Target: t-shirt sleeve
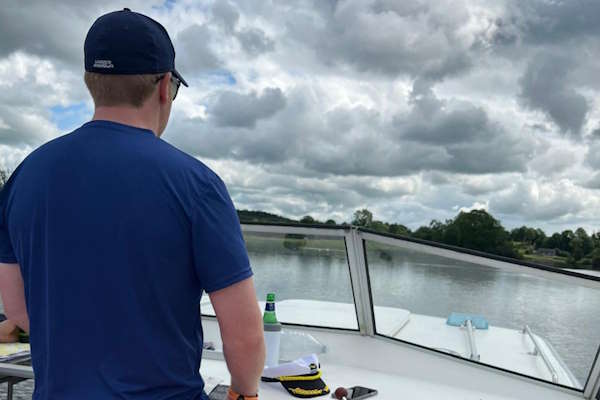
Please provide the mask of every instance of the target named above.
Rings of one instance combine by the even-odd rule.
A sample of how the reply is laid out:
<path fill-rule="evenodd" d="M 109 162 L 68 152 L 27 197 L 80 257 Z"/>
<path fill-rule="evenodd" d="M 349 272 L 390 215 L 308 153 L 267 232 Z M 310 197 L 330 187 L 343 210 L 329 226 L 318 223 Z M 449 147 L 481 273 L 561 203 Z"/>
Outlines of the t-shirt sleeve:
<path fill-rule="evenodd" d="M 252 273 L 238 217 L 230 197 L 224 184 L 219 178 L 211 179 L 209 186 L 201 192 L 202 196 L 194 206 L 192 221 L 194 261 L 197 275 L 205 291 L 210 293 L 227 287 L 250 277 Z"/>

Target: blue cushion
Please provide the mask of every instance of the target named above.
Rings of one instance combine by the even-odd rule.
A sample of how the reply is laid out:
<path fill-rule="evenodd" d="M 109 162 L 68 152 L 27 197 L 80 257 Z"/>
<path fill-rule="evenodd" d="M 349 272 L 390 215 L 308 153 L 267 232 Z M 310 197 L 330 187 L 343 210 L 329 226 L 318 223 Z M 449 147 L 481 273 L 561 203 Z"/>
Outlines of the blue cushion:
<path fill-rule="evenodd" d="M 452 312 L 448 318 L 446 322 L 448 325 L 455 326 L 463 326 L 467 320 L 471 320 L 472 325 L 477 329 L 488 329 L 488 322 L 485 317 L 476 315 Z"/>

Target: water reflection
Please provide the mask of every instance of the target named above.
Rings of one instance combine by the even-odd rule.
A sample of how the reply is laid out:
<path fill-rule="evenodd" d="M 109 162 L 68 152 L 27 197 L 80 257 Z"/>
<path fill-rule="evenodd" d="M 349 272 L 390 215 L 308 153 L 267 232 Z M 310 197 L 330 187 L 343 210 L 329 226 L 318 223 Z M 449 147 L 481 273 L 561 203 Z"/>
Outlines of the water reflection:
<path fill-rule="evenodd" d="M 249 252 L 252 267 L 254 272 L 257 295 L 259 299 L 265 299 L 267 292 L 276 292 L 279 300 L 292 299 L 307 299 L 353 303 L 353 298 L 348 267 L 346 261 L 336 257 L 292 254 L 269 254 L 254 252 Z"/>

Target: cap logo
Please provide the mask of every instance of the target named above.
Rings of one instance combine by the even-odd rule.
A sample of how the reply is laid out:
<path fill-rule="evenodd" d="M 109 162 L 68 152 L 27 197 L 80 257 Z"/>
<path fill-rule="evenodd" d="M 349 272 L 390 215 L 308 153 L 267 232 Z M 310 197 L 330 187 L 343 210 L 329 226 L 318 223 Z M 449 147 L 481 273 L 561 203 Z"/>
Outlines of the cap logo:
<path fill-rule="evenodd" d="M 111 60 L 104 60 L 96 59 L 93 65 L 94 68 L 102 68 L 107 69 L 114 68 L 114 66 Z"/>

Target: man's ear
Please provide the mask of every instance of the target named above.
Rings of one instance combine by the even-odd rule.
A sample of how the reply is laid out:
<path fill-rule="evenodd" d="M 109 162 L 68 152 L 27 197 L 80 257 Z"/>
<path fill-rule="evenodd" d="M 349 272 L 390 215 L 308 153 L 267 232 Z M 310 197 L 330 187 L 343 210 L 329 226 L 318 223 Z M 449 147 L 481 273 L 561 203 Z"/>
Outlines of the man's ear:
<path fill-rule="evenodd" d="M 167 102 L 171 100 L 170 85 L 171 73 L 169 72 L 164 75 L 164 76 L 159 83 L 159 100 L 161 104 L 167 103 Z"/>

